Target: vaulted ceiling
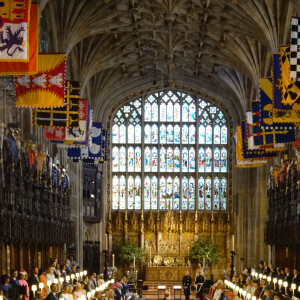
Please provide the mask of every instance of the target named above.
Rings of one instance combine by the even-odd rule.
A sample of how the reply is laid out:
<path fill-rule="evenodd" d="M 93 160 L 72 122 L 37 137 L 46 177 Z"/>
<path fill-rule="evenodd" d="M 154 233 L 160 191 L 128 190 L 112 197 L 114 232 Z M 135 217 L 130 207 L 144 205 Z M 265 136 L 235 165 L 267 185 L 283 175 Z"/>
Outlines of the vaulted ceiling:
<path fill-rule="evenodd" d="M 160 88 L 180 85 L 199 90 L 222 101 L 230 110 L 236 121 L 242 118 L 244 111 L 250 107 L 250 101 L 256 99 L 258 92 L 258 78 L 271 75 L 271 54 L 276 53 L 279 45 L 289 42 L 290 17 L 300 11 L 300 0 L 40 0 L 41 15 L 40 48 L 42 52 L 66 52 L 68 56 L 68 78 L 82 81 L 83 95 L 88 98 L 94 109 L 95 119 L 104 120 L 113 103 L 131 94 L 151 88 Z"/>

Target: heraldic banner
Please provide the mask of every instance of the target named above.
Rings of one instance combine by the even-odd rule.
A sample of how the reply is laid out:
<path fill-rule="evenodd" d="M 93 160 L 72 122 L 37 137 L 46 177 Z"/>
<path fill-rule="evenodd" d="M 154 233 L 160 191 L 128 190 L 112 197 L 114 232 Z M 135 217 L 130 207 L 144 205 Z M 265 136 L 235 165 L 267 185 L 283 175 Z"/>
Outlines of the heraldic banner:
<path fill-rule="evenodd" d="M 16 106 L 21 107 L 43 108 L 58 107 L 64 106 L 65 86 L 65 78 L 66 58 L 65 54 L 40 54 L 38 57 L 38 73 L 34 75 L 15 76 L 16 96 Z"/>
<path fill-rule="evenodd" d="M 31 2 L 22 0 L 14 1 L 4 1 L 4 6 L 0 7 L 0 75 L 14 75 L 37 74 L 38 43 L 39 13 L 38 4 L 31 4 L 29 25 L 27 29 L 28 35 L 23 31 L 19 32 L 12 29 L 19 25 L 21 31 L 23 25 L 17 24 L 14 26 L 7 24 L 7 19 L 3 18 L 3 14 L 8 13 L 7 11 L 16 10 L 21 11 L 20 9 L 12 8 L 16 6 L 16 2 L 23 7 L 29 8 Z M 19 12 L 25 18 L 28 12 L 26 8 L 23 13 Z M 8 10 L 7 3 L 13 2 Z M 20 59 L 21 55 L 25 58 Z M 18 22 L 17 18 L 14 22 Z M 22 42 L 22 45 L 17 45 Z"/>

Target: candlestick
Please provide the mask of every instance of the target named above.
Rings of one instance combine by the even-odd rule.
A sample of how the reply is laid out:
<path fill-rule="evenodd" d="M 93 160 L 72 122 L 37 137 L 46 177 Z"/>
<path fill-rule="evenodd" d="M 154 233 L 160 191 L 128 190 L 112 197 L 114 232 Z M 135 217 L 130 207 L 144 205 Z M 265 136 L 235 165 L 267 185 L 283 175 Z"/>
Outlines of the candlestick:
<path fill-rule="evenodd" d="M 42 289 L 44 288 L 44 283 L 42 282 L 39 283 L 39 288 Z"/>
<path fill-rule="evenodd" d="M 134 270 L 135 268 L 135 258 L 134 256 L 133 265 Z"/>
<path fill-rule="evenodd" d="M 115 267 L 115 256 L 116 255 L 112 254 L 112 266 Z"/>
<path fill-rule="evenodd" d="M 152 247 L 150 245 L 150 266 L 151 264 L 151 249 Z"/>
<path fill-rule="evenodd" d="M 105 250 L 108 250 L 108 236 L 109 235 L 105 234 Z"/>
<path fill-rule="evenodd" d="M 232 251 L 234 251 L 234 235 L 232 235 Z"/>
<path fill-rule="evenodd" d="M 36 285 L 32 285 L 31 289 L 32 289 L 33 294 L 33 298 L 35 298 L 35 293 L 37 290 L 37 286 Z"/>

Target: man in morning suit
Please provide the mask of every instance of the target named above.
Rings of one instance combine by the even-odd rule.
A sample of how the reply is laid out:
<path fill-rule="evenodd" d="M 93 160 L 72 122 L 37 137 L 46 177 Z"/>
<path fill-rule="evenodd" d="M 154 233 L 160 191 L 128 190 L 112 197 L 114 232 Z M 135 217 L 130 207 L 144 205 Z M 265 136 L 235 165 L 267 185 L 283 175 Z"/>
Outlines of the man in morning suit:
<path fill-rule="evenodd" d="M 197 288 L 196 289 L 196 296 L 200 298 L 200 300 L 203 300 L 203 291 L 202 286 L 205 281 L 205 279 L 203 275 L 202 276 L 201 271 L 199 271 L 198 276 L 196 278 L 195 283 Z"/>
<path fill-rule="evenodd" d="M 28 281 L 30 292 L 30 300 L 34 299 L 34 296 L 32 291 L 32 287 L 34 284 L 37 288 L 37 292 L 35 293 L 35 297 L 38 298 L 39 298 L 40 294 L 40 292 L 38 292 L 40 280 L 39 279 L 38 273 L 38 269 L 37 267 L 33 267 L 31 276 L 29 277 Z"/>
<path fill-rule="evenodd" d="M 58 297 L 56 296 L 57 288 L 57 284 L 53 283 L 50 286 L 50 291 L 51 291 L 46 298 L 46 300 L 58 300 Z"/>
<path fill-rule="evenodd" d="M 190 275 L 189 276 L 189 271 L 187 270 L 184 277 L 183 278 L 182 283 L 184 290 L 185 299 L 188 300 L 189 300 L 189 299 L 191 292 L 192 279 Z"/>
<path fill-rule="evenodd" d="M 18 271 L 16 270 L 12 270 L 10 282 L 12 285 L 12 287 L 10 293 L 11 300 L 18 300 L 21 293 L 21 288 L 19 283 L 17 279 L 18 273 Z"/>

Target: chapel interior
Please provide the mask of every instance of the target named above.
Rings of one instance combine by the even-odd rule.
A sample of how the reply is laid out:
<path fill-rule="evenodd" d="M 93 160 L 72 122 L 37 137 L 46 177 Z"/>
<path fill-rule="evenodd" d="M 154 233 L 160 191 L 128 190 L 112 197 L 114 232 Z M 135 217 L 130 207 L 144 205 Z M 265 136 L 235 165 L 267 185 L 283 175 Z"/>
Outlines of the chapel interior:
<path fill-rule="evenodd" d="M 44 75 L 30 82 L 28 73 L 10 71 L 5 74 L 2 58 L 10 53 L 1 27 L 5 19 L 4 9 L 10 3 L 27 0 L 0 0 L 0 273 L 11 275 L 12 270 L 26 270 L 29 276 L 33 267 L 48 267 L 53 259 L 62 264 L 68 259 L 81 271 L 104 273 L 105 280 L 112 277 L 116 280 L 124 275 L 134 276 L 137 284 L 144 280 L 150 287 L 152 282 L 181 282 L 186 270 L 194 274 L 200 262 L 205 277 L 214 280 L 223 279 L 228 266 L 236 275 L 248 268 L 257 271 L 261 260 L 278 267 L 300 268 L 300 137 L 297 104 L 300 99 L 300 81 L 291 80 L 296 92 L 292 95 L 277 88 L 275 58 L 280 58 L 281 83 L 284 87 L 284 66 L 282 46 L 291 44 L 291 19 L 300 15 L 300 0 L 31 0 L 31 11 L 37 7 L 37 34 L 38 68 L 51 63 L 53 54 L 65 55 L 64 99 L 77 99 L 76 121 L 71 112 L 75 104 L 69 101 L 62 111 L 46 100 L 39 107 L 22 92 L 29 84 L 33 91 L 44 84 Z M 215 245 L 219 256 L 218 262 L 211 264 L 207 253 L 197 261 L 193 255 L 198 241 Z M 136 257 L 127 264 L 119 259 L 120 247 L 125 243 L 137 246 L 143 254 L 142 260 Z M 257 128 L 255 106 L 267 113 L 274 127 L 259 127 L 259 133 L 253 133 Z M 282 99 L 298 99 L 280 112 L 273 107 L 276 91 L 281 91 Z M 265 81 L 271 86 L 271 109 L 261 109 Z M 250 139 L 263 142 L 249 148 Z M 49 88 L 60 85 L 53 78 Z M 16 47 L 12 55 L 24 53 Z M 158 299 L 156 287 L 155 295 L 147 299 Z M 273 119 L 275 114 L 281 121 Z"/>

